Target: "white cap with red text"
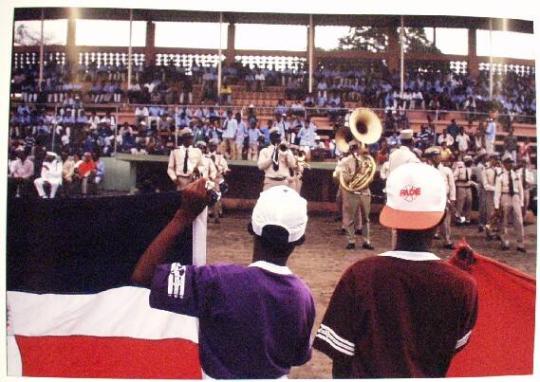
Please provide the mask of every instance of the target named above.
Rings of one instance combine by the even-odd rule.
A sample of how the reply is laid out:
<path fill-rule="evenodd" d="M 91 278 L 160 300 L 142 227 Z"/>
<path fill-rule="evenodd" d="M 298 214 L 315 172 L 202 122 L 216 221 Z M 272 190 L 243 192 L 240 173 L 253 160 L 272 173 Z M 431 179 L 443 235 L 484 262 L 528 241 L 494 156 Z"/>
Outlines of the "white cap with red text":
<path fill-rule="evenodd" d="M 444 214 L 447 202 L 446 184 L 443 177 L 439 171 L 433 167 L 423 163 L 407 163 L 400 166 L 390 173 L 386 185 L 387 201 L 380 215 L 380 223 L 385 226 L 396 229 L 409 230 L 424 230 L 437 226 Z"/>

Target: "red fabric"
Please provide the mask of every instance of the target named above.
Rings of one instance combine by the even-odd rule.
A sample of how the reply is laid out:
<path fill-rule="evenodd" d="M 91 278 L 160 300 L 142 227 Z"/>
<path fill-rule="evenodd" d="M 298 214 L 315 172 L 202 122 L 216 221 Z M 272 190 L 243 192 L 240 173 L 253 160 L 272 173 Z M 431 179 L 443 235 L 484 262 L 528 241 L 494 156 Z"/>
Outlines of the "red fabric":
<path fill-rule="evenodd" d="M 16 336 L 22 359 L 23 368 L 22 375 L 27 376 L 51 377 L 94 378 L 129 378 L 162 379 L 166 378 L 185 379 L 202 379 L 198 353 L 198 345 L 187 340 L 173 339 L 147 340 L 143 339 L 82 336 L 44 336 L 38 337 Z"/>
<path fill-rule="evenodd" d="M 87 162 L 84 162 L 84 161 L 79 164 L 78 168 L 80 176 L 82 177 L 86 176 L 89 172 L 96 169 L 95 161 L 91 160 Z"/>
<path fill-rule="evenodd" d="M 467 346 L 455 356 L 448 372 L 447 377 L 470 377 L 508 375 L 528 375 L 533 373 L 535 302 L 536 280 L 525 274 L 489 258 L 476 254 L 469 254 L 468 259 L 460 258 L 456 254 L 450 262 L 462 268 L 466 268 L 477 281 L 479 297 L 479 313 L 477 323 Z"/>

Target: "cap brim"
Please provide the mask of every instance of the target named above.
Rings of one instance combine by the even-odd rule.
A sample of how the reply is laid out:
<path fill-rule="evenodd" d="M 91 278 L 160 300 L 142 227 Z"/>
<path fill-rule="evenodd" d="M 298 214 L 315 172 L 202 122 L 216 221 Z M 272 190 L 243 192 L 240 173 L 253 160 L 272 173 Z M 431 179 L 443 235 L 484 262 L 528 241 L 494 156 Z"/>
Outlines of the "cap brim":
<path fill-rule="evenodd" d="M 439 224 L 444 214 L 444 211 L 440 212 L 428 212 L 406 211 L 397 210 L 387 206 L 384 206 L 380 214 L 380 224 L 390 228 L 406 230 L 423 230 L 431 228 Z"/>

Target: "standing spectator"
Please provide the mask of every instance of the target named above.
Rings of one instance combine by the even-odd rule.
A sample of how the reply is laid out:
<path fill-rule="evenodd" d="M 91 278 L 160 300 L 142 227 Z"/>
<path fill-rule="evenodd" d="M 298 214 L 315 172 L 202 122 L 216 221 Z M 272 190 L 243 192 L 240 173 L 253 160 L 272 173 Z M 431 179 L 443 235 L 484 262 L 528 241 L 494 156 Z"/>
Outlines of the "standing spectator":
<path fill-rule="evenodd" d="M 256 91 L 260 92 L 264 92 L 265 90 L 265 74 L 259 69 L 256 74 L 255 77 L 256 87 Z"/>
<path fill-rule="evenodd" d="M 40 177 L 34 180 L 34 184 L 38 193 L 39 197 L 44 198 L 55 198 L 55 196 L 59 186 L 62 184 L 62 163 L 58 161 L 57 153 L 52 152 L 47 152 L 47 153 L 42 165 Z M 50 196 L 47 195 L 44 189 L 45 184 L 50 187 Z"/>
<path fill-rule="evenodd" d="M 185 76 L 183 82 L 182 90 L 180 94 L 180 104 L 185 104 L 183 103 L 187 100 L 187 104 L 192 104 L 193 100 L 193 86 L 191 78 L 191 76 Z"/>
<path fill-rule="evenodd" d="M 308 116 L 306 120 L 306 125 L 301 128 L 298 134 L 300 141 L 299 143 L 306 156 L 306 160 L 310 160 L 310 153 L 316 146 L 315 139 L 317 135 L 317 128 L 315 124 L 311 121 L 311 117 Z"/>
<path fill-rule="evenodd" d="M 310 334 L 315 317 L 315 309 L 312 296 L 305 284 L 286 267 L 286 262 L 294 250 L 303 240 L 307 219 L 306 201 L 291 189 L 283 186 L 262 194 L 254 207 L 250 230 L 254 236 L 254 262 L 248 267 L 233 265 L 186 266 L 178 263 L 165 264 L 169 250 L 195 218 L 205 208 L 207 201 L 205 183 L 202 179 L 186 189 L 182 196 L 184 202 L 171 221 L 152 243 L 138 262 L 132 276 L 134 282 L 151 288 L 150 297 L 150 307 L 198 317 L 200 322 L 199 342 L 203 374 L 211 378 L 228 379 L 286 378 L 292 366 L 300 366 L 311 358 Z"/>
<path fill-rule="evenodd" d="M 236 156 L 231 159 L 241 160 L 243 156 L 243 150 L 246 138 L 247 138 L 247 128 L 245 122 L 242 120 L 240 112 L 235 114 L 235 119 L 237 123 L 237 127 L 235 135 L 235 144 L 236 148 L 235 153 Z"/>
<path fill-rule="evenodd" d="M 531 151 L 532 147 L 531 140 L 529 137 L 525 137 L 524 141 L 519 143 L 518 152 L 518 158 L 525 161 L 528 163 L 532 162 L 531 161 Z"/>
<path fill-rule="evenodd" d="M 474 279 L 465 272 L 439 259 L 430 249 L 436 228 L 444 217 L 447 200 L 447 190 L 444 180 L 437 169 L 422 163 L 405 163 L 391 172 L 386 184 L 388 200 L 380 215 L 381 224 L 397 231 L 397 239 L 393 250 L 355 262 L 342 276 L 336 287 L 315 338 L 313 347 L 332 358 L 332 377 L 339 378 L 444 377 L 455 354 L 467 344 L 476 321 L 478 306 L 478 294 Z M 422 190 L 419 194 L 403 196 L 409 190 Z"/>
<path fill-rule="evenodd" d="M 226 113 L 226 118 L 223 124 L 223 153 L 226 157 L 228 159 L 237 157 L 235 140 L 236 134 L 238 128 L 238 124 L 237 120 L 232 117 L 232 110 L 228 110 Z"/>
<path fill-rule="evenodd" d="M 515 128 L 511 127 L 508 134 L 507 135 L 504 140 L 503 147 L 504 153 L 503 155 L 507 154 L 511 156 L 512 160 L 515 162 L 517 158 L 517 147 L 518 145 L 517 138 L 514 134 L 514 129 Z"/>
<path fill-rule="evenodd" d="M 446 129 L 447 133 L 451 135 L 454 139 L 455 142 L 455 140 L 460 131 L 460 126 L 457 124 L 455 119 L 452 119 L 450 124 L 448 125 Z"/>
<path fill-rule="evenodd" d="M 247 132 L 248 140 L 248 147 L 247 160 L 254 161 L 258 160 L 258 153 L 259 143 L 262 137 L 263 138 L 262 134 L 255 124 L 251 124 Z"/>
<path fill-rule="evenodd" d="M 497 131 L 497 125 L 494 119 L 490 116 L 490 118 L 488 118 L 486 127 L 485 132 L 485 136 L 486 150 L 488 154 L 493 154 L 495 151 L 495 142 Z"/>
<path fill-rule="evenodd" d="M 465 131 L 463 126 L 459 126 L 459 133 L 455 138 L 455 139 L 457 146 L 458 151 L 459 159 L 462 159 L 469 149 L 471 142 L 471 140 L 469 136 Z"/>

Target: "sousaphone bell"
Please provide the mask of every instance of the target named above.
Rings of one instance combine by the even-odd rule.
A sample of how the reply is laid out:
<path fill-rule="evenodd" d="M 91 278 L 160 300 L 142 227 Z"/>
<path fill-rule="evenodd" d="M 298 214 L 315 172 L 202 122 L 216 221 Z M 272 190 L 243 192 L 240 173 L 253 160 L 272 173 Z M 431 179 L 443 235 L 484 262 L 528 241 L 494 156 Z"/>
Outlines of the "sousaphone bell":
<path fill-rule="evenodd" d="M 337 149 L 343 153 L 349 152 L 350 146 L 353 142 L 360 145 L 365 152 L 365 145 L 373 144 L 379 140 L 382 134 L 382 125 L 380 119 L 372 110 L 365 108 L 356 108 L 346 119 L 345 126 L 337 130 L 335 136 L 335 141 Z M 342 171 L 339 175 L 339 180 L 342 187 L 349 192 L 358 192 L 368 187 L 374 177 L 376 170 L 376 164 L 373 158 L 368 154 L 364 154 L 359 157 L 355 157 L 357 161 L 356 170 L 352 179 L 348 182 L 344 181 Z"/>

